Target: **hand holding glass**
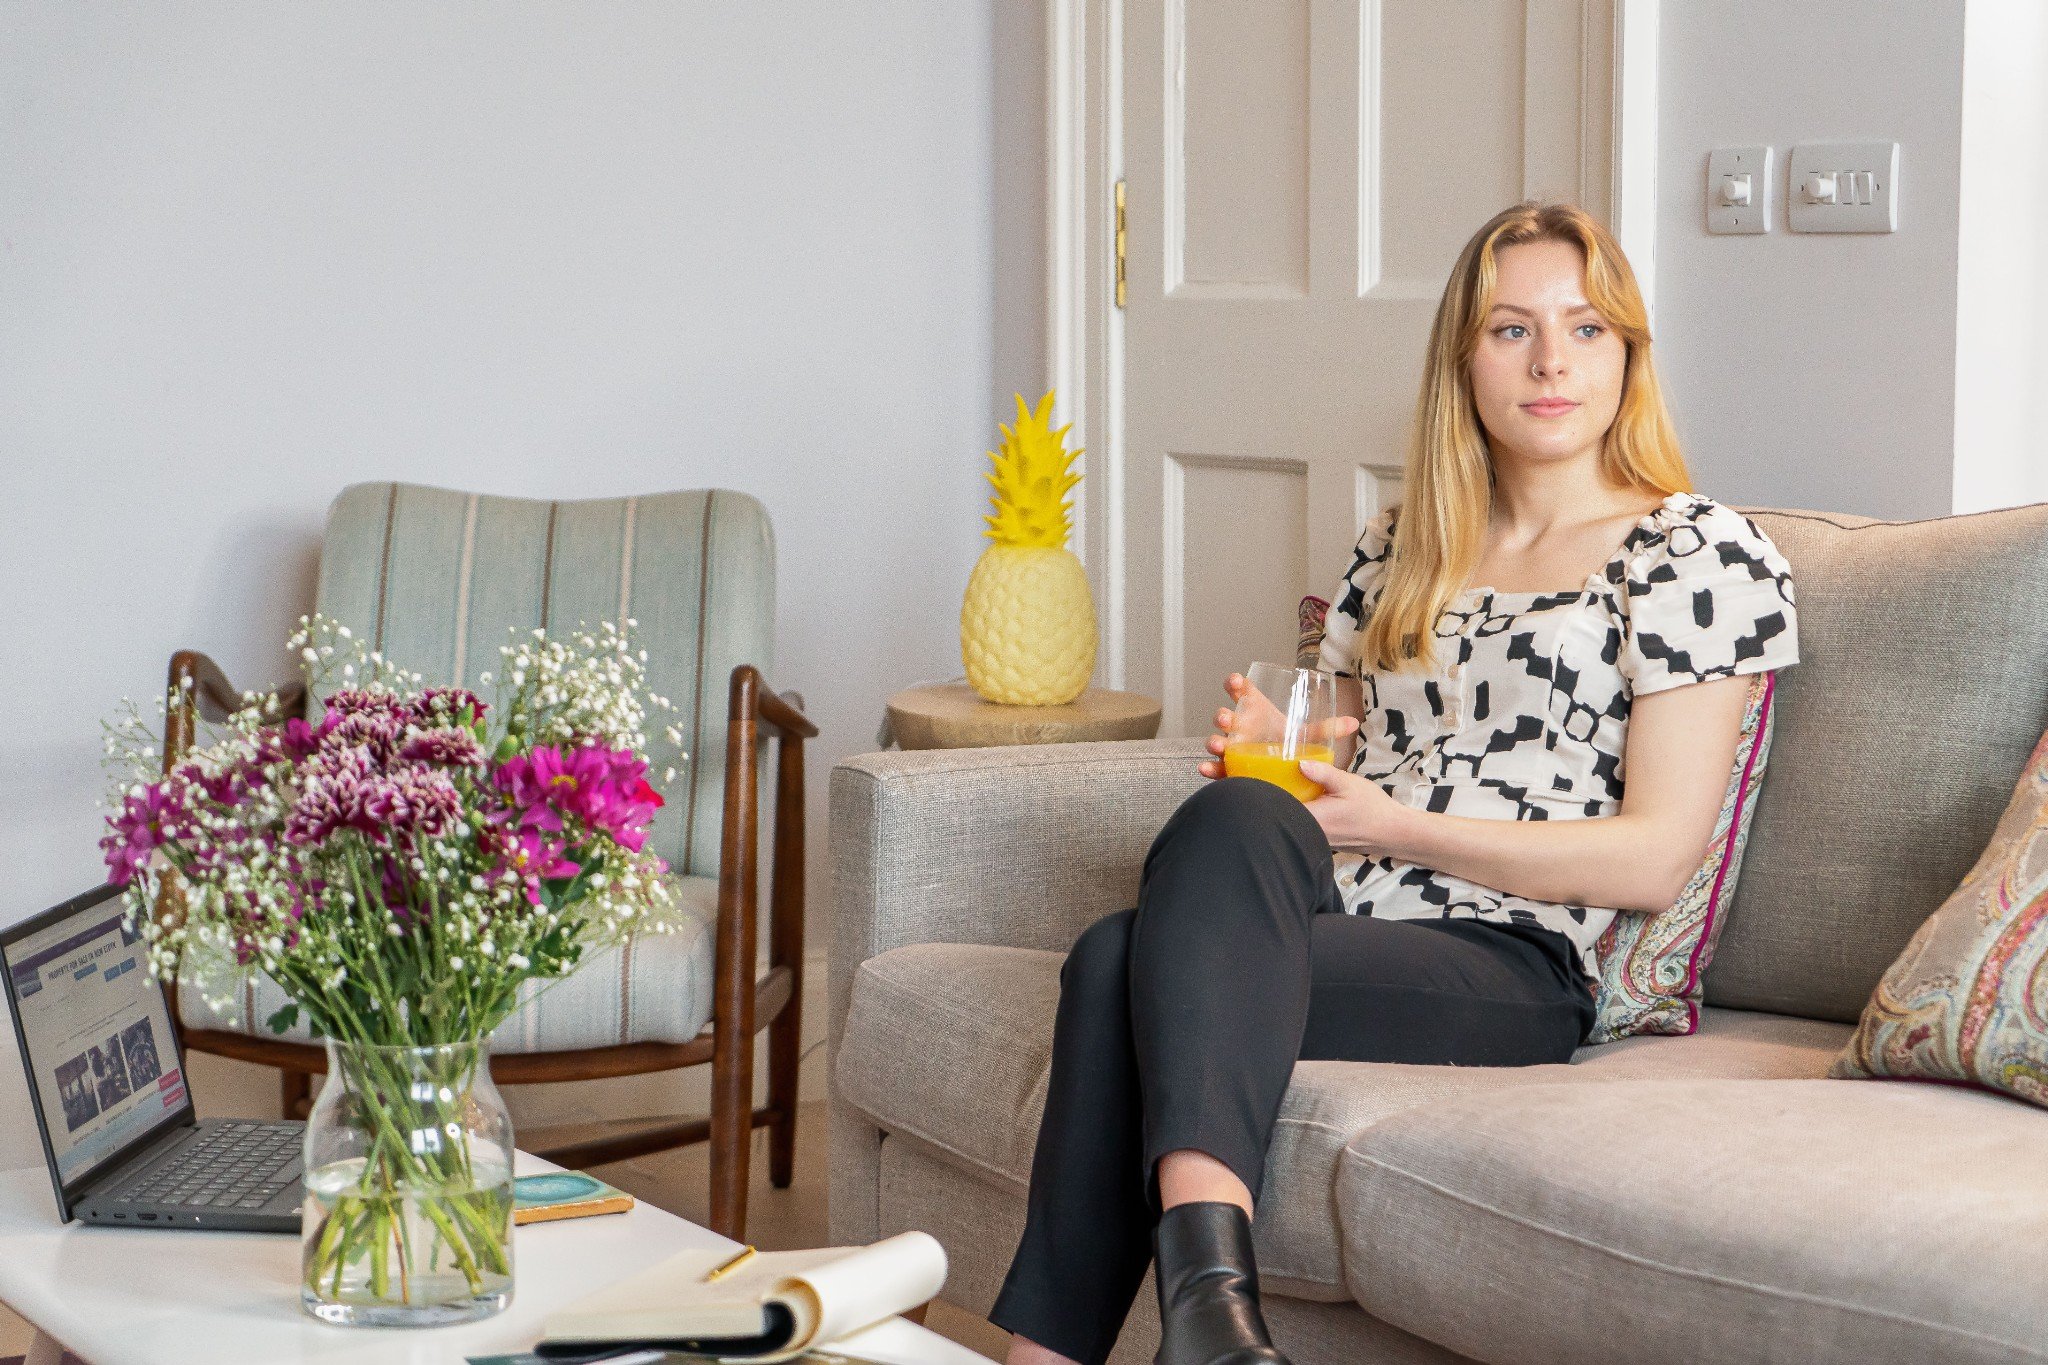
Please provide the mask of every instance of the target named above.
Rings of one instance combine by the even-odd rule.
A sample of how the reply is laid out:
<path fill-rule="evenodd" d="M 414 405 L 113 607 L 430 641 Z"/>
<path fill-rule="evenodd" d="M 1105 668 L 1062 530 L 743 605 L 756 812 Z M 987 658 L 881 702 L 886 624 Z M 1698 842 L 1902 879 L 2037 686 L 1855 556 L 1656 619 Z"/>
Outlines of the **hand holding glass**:
<path fill-rule="evenodd" d="M 1255 663 L 1249 667 L 1247 686 L 1238 694 L 1236 710 L 1221 721 L 1228 726 L 1222 755 L 1224 775 L 1253 777 L 1274 783 L 1306 803 L 1324 794 L 1324 788 L 1301 774 L 1300 763 L 1306 759 L 1343 766 L 1348 762 L 1353 724 L 1336 714 L 1336 677 L 1331 673 L 1271 663 Z"/>

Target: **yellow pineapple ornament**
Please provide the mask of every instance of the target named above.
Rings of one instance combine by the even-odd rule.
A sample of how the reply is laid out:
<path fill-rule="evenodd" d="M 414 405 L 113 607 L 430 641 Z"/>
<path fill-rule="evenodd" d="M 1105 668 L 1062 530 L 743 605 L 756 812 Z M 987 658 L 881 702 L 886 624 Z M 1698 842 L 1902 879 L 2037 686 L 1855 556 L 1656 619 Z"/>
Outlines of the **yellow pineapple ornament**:
<path fill-rule="evenodd" d="M 997 703 L 1046 706 L 1067 704 L 1085 690 L 1094 665 L 1097 631 L 1088 581 L 1079 560 L 1066 546 L 1070 525 L 1069 491 L 1081 480 L 1069 467 L 1082 450 L 1064 448 L 1067 427 L 1048 429 L 1055 394 L 1048 390 L 1033 413 L 1018 393 L 1016 429 L 1003 425 L 1002 452 L 990 452 L 993 513 L 985 517 L 990 541 L 971 574 L 961 612 L 962 650 L 969 683 L 980 696 Z"/>

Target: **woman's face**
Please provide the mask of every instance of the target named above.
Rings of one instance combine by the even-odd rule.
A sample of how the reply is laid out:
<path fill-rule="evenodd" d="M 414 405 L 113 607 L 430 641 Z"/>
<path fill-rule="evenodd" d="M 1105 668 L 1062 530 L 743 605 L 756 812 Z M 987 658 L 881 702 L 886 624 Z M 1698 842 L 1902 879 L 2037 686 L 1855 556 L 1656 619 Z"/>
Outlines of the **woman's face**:
<path fill-rule="evenodd" d="M 1496 467 L 1509 463 L 1548 465 L 1596 455 L 1619 407 L 1626 357 L 1625 342 L 1585 300 L 1584 258 L 1575 243 L 1545 240 L 1512 245 L 1497 252 L 1497 286 L 1470 368 L 1474 397 Z"/>

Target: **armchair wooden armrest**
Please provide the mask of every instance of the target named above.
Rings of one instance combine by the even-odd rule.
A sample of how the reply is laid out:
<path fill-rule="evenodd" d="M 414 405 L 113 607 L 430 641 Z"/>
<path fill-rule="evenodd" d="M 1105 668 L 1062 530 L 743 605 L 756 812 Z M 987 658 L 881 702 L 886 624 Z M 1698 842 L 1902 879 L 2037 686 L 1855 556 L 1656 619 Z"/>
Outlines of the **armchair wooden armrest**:
<path fill-rule="evenodd" d="M 221 668 L 203 652 L 183 649 L 173 654 L 168 668 L 167 695 L 171 699 L 167 708 L 163 752 L 163 771 L 168 774 L 193 747 L 199 719 L 217 723 L 245 705 L 242 693 L 232 685 Z M 296 680 L 276 690 L 277 706 L 267 720 L 278 721 L 302 714 L 308 692 L 304 680 Z"/>
<path fill-rule="evenodd" d="M 805 821 L 803 742 L 819 734 L 796 693 L 777 695 L 757 668 L 742 663 L 730 675 L 722 835 L 714 961 L 714 1014 L 738 1026 L 718 1030 L 713 1063 L 714 1112 L 733 1128 L 729 1142 L 714 1144 L 714 1168 L 720 1148 L 745 1155 L 753 1092 L 751 1053 L 757 1006 L 772 1012 L 769 1047 L 770 1174 L 773 1185 L 785 1188 L 792 1177 L 803 980 Z M 759 793 L 755 752 L 767 732 L 774 735 L 777 752 L 770 896 L 770 958 L 768 974 L 756 983 L 759 915 Z M 712 1174 L 712 1225 L 719 1226 L 726 1201 L 744 1202 L 745 1175 L 742 1163 L 735 1179 Z"/>
<path fill-rule="evenodd" d="M 218 723 L 245 706 L 243 694 L 233 686 L 223 671 L 206 653 L 183 649 L 172 655 L 168 668 L 162 772 L 169 774 L 188 754 L 195 743 L 199 719 Z M 308 690 L 301 679 L 276 690 L 277 705 L 267 720 L 279 720 L 302 714 Z M 175 923 L 183 914 L 183 903 L 174 878 L 165 878 L 154 912 L 159 923 Z M 183 1037 L 183 1022 L 178 1003 L 178 982 L 174 979 L 165 982 L 167 1006 L 175 1034 Z"/>

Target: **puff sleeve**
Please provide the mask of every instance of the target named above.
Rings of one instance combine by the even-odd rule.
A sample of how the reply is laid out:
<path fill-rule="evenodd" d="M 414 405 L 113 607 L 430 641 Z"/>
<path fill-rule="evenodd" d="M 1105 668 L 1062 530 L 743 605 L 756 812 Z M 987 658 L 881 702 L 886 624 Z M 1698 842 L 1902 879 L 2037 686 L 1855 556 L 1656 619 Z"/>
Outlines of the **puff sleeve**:
<path fill-rule="evenodd" d="M 1798 662 L 1796 600 L 1789 565 L 1772 541 L 1747 516 L 1702 498 L 1674 512 L 1625 564 L 1623 597 L 1626 623 L 1618 666 L 1638 696 L 1706 680 L 1786 668 Z"/>
<path fill-rule="evenodd" d="M 1318 657 L 1318 667 L 1345 677 L 1359 677 L 1356 640 L 1371 612 L 1391 547 L 1395 509 L 1389 507 L 1370 520 L 1364 529 L 1347 572 L 1337 587 L 1323 622 L 1323 636 Z"/>

